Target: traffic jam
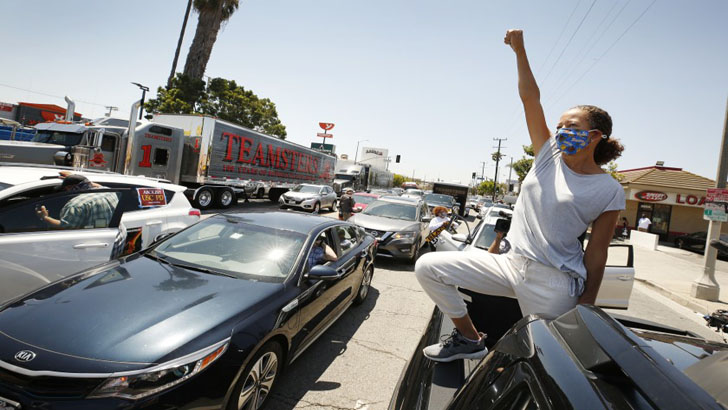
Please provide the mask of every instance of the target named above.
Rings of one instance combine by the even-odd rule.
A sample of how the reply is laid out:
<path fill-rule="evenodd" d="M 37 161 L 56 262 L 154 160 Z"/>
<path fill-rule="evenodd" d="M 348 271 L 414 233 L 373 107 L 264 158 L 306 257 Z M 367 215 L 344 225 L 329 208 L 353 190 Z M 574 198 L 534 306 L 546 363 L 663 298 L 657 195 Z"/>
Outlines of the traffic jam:
<path fill-rule="evenodd" d="M 170 77 L 154 98 L 145 100 L 149 87 L 135 82 L 143 97 L 129 106 L 129 119 L 112 117 L 113 105 L 104 117 L 88 118 L 77 112 L 75 99 L 65 96 L 66 107 L 40 102 L 0 103 L 0 410 L 211 409 L 434 410 L 539 409 L 728 409 L 728 311 L 713 287 L 692 283 L 691 295 L 703 292 L 703 297 L 677 299 L 645 278 L 672 263 L 677 271 L 705 254 L 705 281 L 716 282 L 715 269 L 728 269 L 728 237 L 720 234 L 720 221 L 727 220 L 728 192 L 725 185 L 707 188 L 707 195 L 660 192 L 638 180 L 651 171 L 682 171 L 659 164 L 621 177 L 615 162 L 625 148 L 612 134 L 612 116 L 593 105 L 575 105 L 549 123 L 519 28 L 505 31 L 500 51 L 508 53 L 527 143 L 523 159 L 507 166 L 518 175 L 498 178 L 505 138 L 497 138 L 493 180 L 473 171 L 470 183 L 436 176 L 435 159 L 457 169 L 466 144 L 440 140 L 428 150 L 430 178 L 393 172 L 401 161 L 412 160 L 420 131 L 414 125 L 407 150 L 360 138 L 353 156 L 336 152 L 333 136 L 342 123 L 309 120 L 311 144 L 287 134 L 273 103 L 231 80 L 204 75 L 217 35 L 243 1 L 189 0 Z M 693 216 L 700 210 L 709 231 L 668 236 L 672 197 Z M 175 70 L 190 10 L 200 17 L 183 74 Z M 460 137 L 464 114 L 436 113 Z M 337 53 L 326 48 L 329 66 Z"/>

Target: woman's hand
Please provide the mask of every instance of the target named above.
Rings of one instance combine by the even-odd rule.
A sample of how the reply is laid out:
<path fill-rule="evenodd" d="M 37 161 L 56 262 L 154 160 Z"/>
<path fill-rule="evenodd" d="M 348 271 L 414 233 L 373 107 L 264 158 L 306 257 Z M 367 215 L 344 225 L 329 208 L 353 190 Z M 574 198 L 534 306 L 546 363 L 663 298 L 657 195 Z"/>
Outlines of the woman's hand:
<path fill-rule="evenodd" d="M 525 50 L 523 38 L 523 31 L 518 29 L 511 29 L 507 31 L 504 40 L 504 44 L 510 45 L 514 52 L 519 53 Z"/>

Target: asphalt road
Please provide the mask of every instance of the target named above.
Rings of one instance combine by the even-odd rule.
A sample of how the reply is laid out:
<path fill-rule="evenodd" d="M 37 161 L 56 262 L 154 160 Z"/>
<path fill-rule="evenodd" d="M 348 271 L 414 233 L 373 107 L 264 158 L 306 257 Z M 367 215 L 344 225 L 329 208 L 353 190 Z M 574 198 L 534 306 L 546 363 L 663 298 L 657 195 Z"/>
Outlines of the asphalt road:
<path fill-rule="evenodd" d="M 349 310 L 285 371 L 269 403 L 269 409 L 314 409 L 337 410 L 344 409 L 371 410 L 386 409 L 403 367 L 411 356 L 435 306 L 422 291 L 413 274 L 413 265 L 379 258 L 375 264 L 375 272 L 369 297 L 365 303 Z M 706 327 L 703 320 L 691 311 L 636 282 L 630 301 L 630 308 L 626 310 L 607 310 L 689 330 L 709 339 L 719 341 L 721 337 Z M 277 205 L 265 200 L 255 200 L 232 207 L 228 212 L 278 209 Z M 478 222 L 470 217 L 471 228 Z M 465 232 L 467 228 L 461 224 L 460 231 Z M 322 213 L 335 218 L 333 213 Z M 208 210 L 205 214 L 216 213 Z"/>

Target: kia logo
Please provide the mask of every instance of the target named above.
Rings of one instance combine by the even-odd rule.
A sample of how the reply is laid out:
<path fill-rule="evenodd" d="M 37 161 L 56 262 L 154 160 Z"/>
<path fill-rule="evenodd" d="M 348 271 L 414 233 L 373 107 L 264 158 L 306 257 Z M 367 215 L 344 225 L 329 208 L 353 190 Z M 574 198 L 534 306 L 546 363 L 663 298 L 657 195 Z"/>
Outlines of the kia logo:
<path fill-rule="evenodd" d="M 33 352 L 28 350 L 24 350 L 16 353 L 14 357 L 17 360 L 21 362 L 28 362 L 33 360 L 36 356 L 37 355 Z"/>

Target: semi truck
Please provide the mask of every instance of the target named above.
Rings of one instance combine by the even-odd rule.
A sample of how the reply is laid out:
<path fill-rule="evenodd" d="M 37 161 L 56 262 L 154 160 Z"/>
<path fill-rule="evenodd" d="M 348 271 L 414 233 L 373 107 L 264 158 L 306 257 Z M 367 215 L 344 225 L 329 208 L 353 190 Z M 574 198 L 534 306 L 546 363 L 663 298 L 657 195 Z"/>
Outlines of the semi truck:
<path fill-rule="evenodd" d="M 227 208 L 236 202 L 239 195 L 256 194 L 267 194 L 271 201 L 277 201 L 280 195 L 300 183 L 329 184 L 333 182 L 336 158 L 307 147 L 266 135 L 210 116 L 193 115 L 160 114 L 153 116 L 151 122 L 129 127 L 99 126 L 71 123 L 38 123 L 38 136 L 46 135 L 48 139 L 44 142 L 0 141 L 0 161 L 64 165 L 80 168 L 90 168 L 163 179 L 187 187 L 186 195 L 200 209 Z M 139 100 L 132 108 L 129 124 L 135 124 L 139 106 Z"/>
<path fill-rule="evenodd" d="M 336 164 L 336 169 L 335 178 L 333 182 L 333 188 L 339 198 L 348 187 L 356 191 L 369 191 L 373 189 L 385 189 L 392 188 L 393 182 L 393 175 L 391 172 L 374 167 L 369 164 L 364 164 L 343 160 L 339 160 Z"/>

